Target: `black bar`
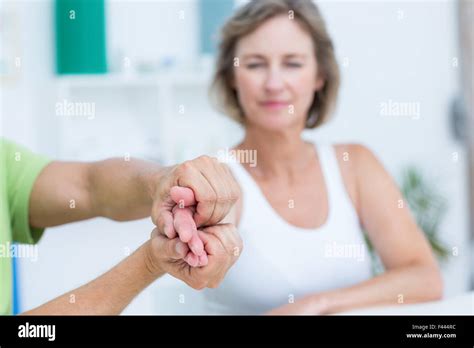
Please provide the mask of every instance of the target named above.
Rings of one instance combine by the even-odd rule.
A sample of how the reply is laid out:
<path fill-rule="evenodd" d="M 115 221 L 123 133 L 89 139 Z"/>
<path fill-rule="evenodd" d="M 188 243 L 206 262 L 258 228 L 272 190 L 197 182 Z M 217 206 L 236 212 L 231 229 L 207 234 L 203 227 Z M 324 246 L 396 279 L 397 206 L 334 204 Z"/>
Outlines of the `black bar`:
<path fill-rule="evenodd" d="M 6 348 L 18 345 L 97 344 L 124 344 L 136 346 L 147 344 L 157 346 L 164 344 L 212 344 L 247 343 L 270 344 L 281 343 L 290 345 L 301 344 L 343 344 L 348 346 L 374 344 L 383 344 L 419 346 L 431 347 L 441 345 L 452 347 L 474 347 L 474 316 L 281 316 L 277 317 L 257 316 L 0 316 L 0 348 Z M 52 327 L 50 332 L 46 326 L 38 327 L 34 325 L 54 325 L 54 341 Z M 434 334 L 447 334 L 456 336 L 435 338 Z M 410 338 L 406 334 L 419 334 L 426 337 Z M 40 334 L 44 337 L 19 337 Z"/>

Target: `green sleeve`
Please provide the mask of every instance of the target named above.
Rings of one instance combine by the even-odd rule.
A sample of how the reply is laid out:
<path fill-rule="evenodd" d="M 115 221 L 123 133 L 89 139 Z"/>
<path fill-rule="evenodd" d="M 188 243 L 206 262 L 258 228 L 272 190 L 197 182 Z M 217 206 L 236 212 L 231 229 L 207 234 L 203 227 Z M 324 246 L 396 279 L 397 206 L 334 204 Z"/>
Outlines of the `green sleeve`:
<path fill-rule="evenodd" d="M 29 225 L 29 199 L 35 181 L 42 169 L 51 161 L 45 157 L 35 154 L 23 147 L 3 139 L 2 140 L 4 148 L 6 179 L 6 187 L 8 194 L 8 200 L 13 242 L 32 244 L 37 242 L 45 230 L 41 228 L 34 228 Z"/>

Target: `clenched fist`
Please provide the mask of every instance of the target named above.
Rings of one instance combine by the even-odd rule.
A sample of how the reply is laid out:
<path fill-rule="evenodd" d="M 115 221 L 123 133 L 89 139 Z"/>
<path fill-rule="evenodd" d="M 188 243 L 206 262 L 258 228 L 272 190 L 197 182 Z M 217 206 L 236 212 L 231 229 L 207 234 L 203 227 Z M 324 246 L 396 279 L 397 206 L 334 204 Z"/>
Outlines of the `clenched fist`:
<path fill-rule="evenodd" d="M 214 288 L 218 286 L 223 279 L 228 270 L 235 262 L 238 258 L 243 248 L 242 241 L 237 232 L 236 228 L 231 224 L 220 224 L 203 228 L 197 231 L 199 237 L 203 244 L 203 250 L 205 251 L 208 263 L 200 267 L 192 267 L 184 259 L 190 251 L 188 244 L 181 241 L 179 237 L 169 238 L 157 228 L 153 230 L 147 253 L 148 264 L 150 269 L 158 274 L 165 272 L 183 281 L 195 289 L 202 289 L 206 287 Z"/>
<path fill-rule="evenodd" d="M 166 235 L 171 236 L 175 233 L 173 225 L 173 221 L 172 210 L 176 203 L 171 196 L 171 188 L 177 186 L 190 188 L 194 193 L 196 208 L 193 217 L 197 227 L 214 225 L 220 222 L 228 213 L 231 208 L 236 202 L 240 196 L 240 189 L 231 172 L 227 165 L 220 163 L 217 159 L 206 156 L 202 156 L 175 166 L 164 168 L 165 173 L 160 173 L 160 179 L 157 184 L 152 211 L 152 219 L 155 225 L 161 230 L 165 231 Z"/>

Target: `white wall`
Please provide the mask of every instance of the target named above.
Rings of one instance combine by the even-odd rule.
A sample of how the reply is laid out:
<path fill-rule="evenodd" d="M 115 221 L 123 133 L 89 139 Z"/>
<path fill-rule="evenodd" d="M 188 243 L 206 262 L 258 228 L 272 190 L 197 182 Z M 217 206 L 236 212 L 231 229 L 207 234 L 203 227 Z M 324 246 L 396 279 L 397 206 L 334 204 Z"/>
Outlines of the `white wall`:
<path fill-rule="evenodd" d="M 334 2 L 324 1 L 320 6 L 336 45 L 337 54 L 341 65 L 343 81 L 337 112 L 332 122 L 324 128 L 306 135 L 316 141 L 361 142 L 372 148 L 393 176 L 399 177 L 401 168 L 409 163 L 416 163 L 437 180 L 437 186 L 449 200 L 449 209 L 442 226 L 442 237 L 450 248 L 457 247 L 459 252 L 443 269 L 447 297 L 467 290 L 469 262 L 467 248 L 467 209 L 466 156 L 462 147 L 449 134 L 448 111 L 450 100 L 458 91 L 458 70 L 453 65 L 453 58 L 458 56 L 454 2 L 444 1 L 422 2 Z M 23 309 L 28 309 L 94 278 L 112 266 L 147 238 L 153 226 L 148 220 L 120 224 L 102 219 L 88 221 L 50 229 L 39 243 L 39 261 L 22 260 L 20 265 Z M 52 0 L 6 2 L 16 10 L 21 23 L 21 49 L 24 57 L 20 80 L 13 84 L 2 84 L 2 126 L 4 135 L 54 157 L 60 153 L 58 117 L 54 113 L 54 106 L 57 101 L 57 80 L 54 73 Z M 113 1 L 108 6 L 109 51 L 116 61 L 128 56 L 133 63 L 139 60 L 148 61 L 173 52 L 184 65 L 193 65 L 197 44 L 194 38 L 197 24 L 195 2 L 147 1 L 143 2 Z M 117 154 L 116 144 L 126 140 L 126 147 L 141 149 L 143 137 L 154 138 L 153 116 L 140 126 L 139 116 L 143 113 L 153 114 L 154 98 L 150 90 L 134 89 L 118 92 L 99 92 L 91 89 L 89 95 L 81 95 L 103 105 L 98 120 L 86 130 L 89 141 L 103 142 L 99 152 L 93 147 L 83 147 L 83 153 L 70 153 L 69 159 L 87 158 L 92 159 Z M 204 90 L 187 90 L 178 95 L 187 105 L 196 105 L 196 112 L 172 126 L 184 132 L 182 139 L 189 149 L 174 156 L 180 159 L 191 156 L 202 150 L 193 146 L 193 132 L 201 133 L 208 149 L 224 146 L 226 133 L 233 143 L 240 135 L 237 128 L 211 117 Z M 185 288 L 173 279 L 165 278 L 152 285 L 129 306 L 126 313 L 192 313 L 199 310 L 200 299 L 196 291 Z M 389 101 L 421 103 L 420 120 L 380 115 L 380 103 Z M 178 26 L 166 14 L 173 13 L 185 9 L 186 20 Z M 136 130 L 130 135 L 129 124 L 133 124 Z M 454 152 L 458 152 L 458 161 L 453 161 Z M 184 304 L 179 302 L 183 293 L 186 299 Z M 111 51 L 123 51 L 117 55 Z"/>
<path fill-rule="evenodd" d="M 450 133 L 449 114 L 450 103 L 459 91 L 458 66 L 453 64 L 458 56 L 455 2 L 445 1 L 404 2 L 328 2 L 321 3 L 321 8 L 335 42 L 340 62 L 349 61 L 347 66 L 341 65 L 343 80 L 338 109 L 333 121 L 314 135 L 314 139 L 361 142 L 367 144 L 378 156 L 393 176 L 400 177 L 400 169 L 408 164 L 415 164 L 422 168 L 435 185 L 449 199 L 448 211 L 441 227 L 441 237 L 456 254 L 448 265 L 444 265 L 445 291 L 447 296 L 464 291 L 470 284 L 465 272 L 472 267 L 469 260 L 468 237 L 468 226 L 467 155 L 462 145 L 455 141 Z M 389 101 L 420 103 L 421 118 L 385 116 L 380 115 L 380 103 Z"/>
<path fill-rule="evenodd" d="M 53 70 L 54 41 L 52 40 L 53 30 L 52 2 L 48 1 L 2 1 L 0 7 L 8 17 L 8 24 L 19 29 L 14 31 L 13 38 L 18 41 L 14 56 L 20 58 L 21 64 L 18 68 L 14 78 L 6 78 L 2 80 L 1 91 L 2 108 L 1 113 L 1 122 L 3 126 L 3 134 L 22 143 L 27 146 L 38 148 L 42 147 L 39 137 L 38 129 L 52 122 L 52 115 L 47 111 L 49 103 L 51 103 L 54 89 Z"/>

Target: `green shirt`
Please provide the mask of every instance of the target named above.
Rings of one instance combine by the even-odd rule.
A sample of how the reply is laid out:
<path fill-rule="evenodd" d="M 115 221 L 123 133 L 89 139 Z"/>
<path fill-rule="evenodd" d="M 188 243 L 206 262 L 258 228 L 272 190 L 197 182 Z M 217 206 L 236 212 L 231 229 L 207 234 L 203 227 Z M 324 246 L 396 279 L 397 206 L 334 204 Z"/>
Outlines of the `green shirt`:
<path fill-rule="evenodd" d="M 11 256 L 14 255 L 11 246 L 12 242 L 32 244 L 37 242 L 43 233 L 43 229 L 32 228 L 29 224 L 29 199 L 34 183 L 40 172 L 46 165 L 49 161 L 47 158 L 34 154 L 26 149 L 0 137 L 0 315 L 11 314 L 12 310 L 11 306 L 12 302 L 12 263 Z"/>

